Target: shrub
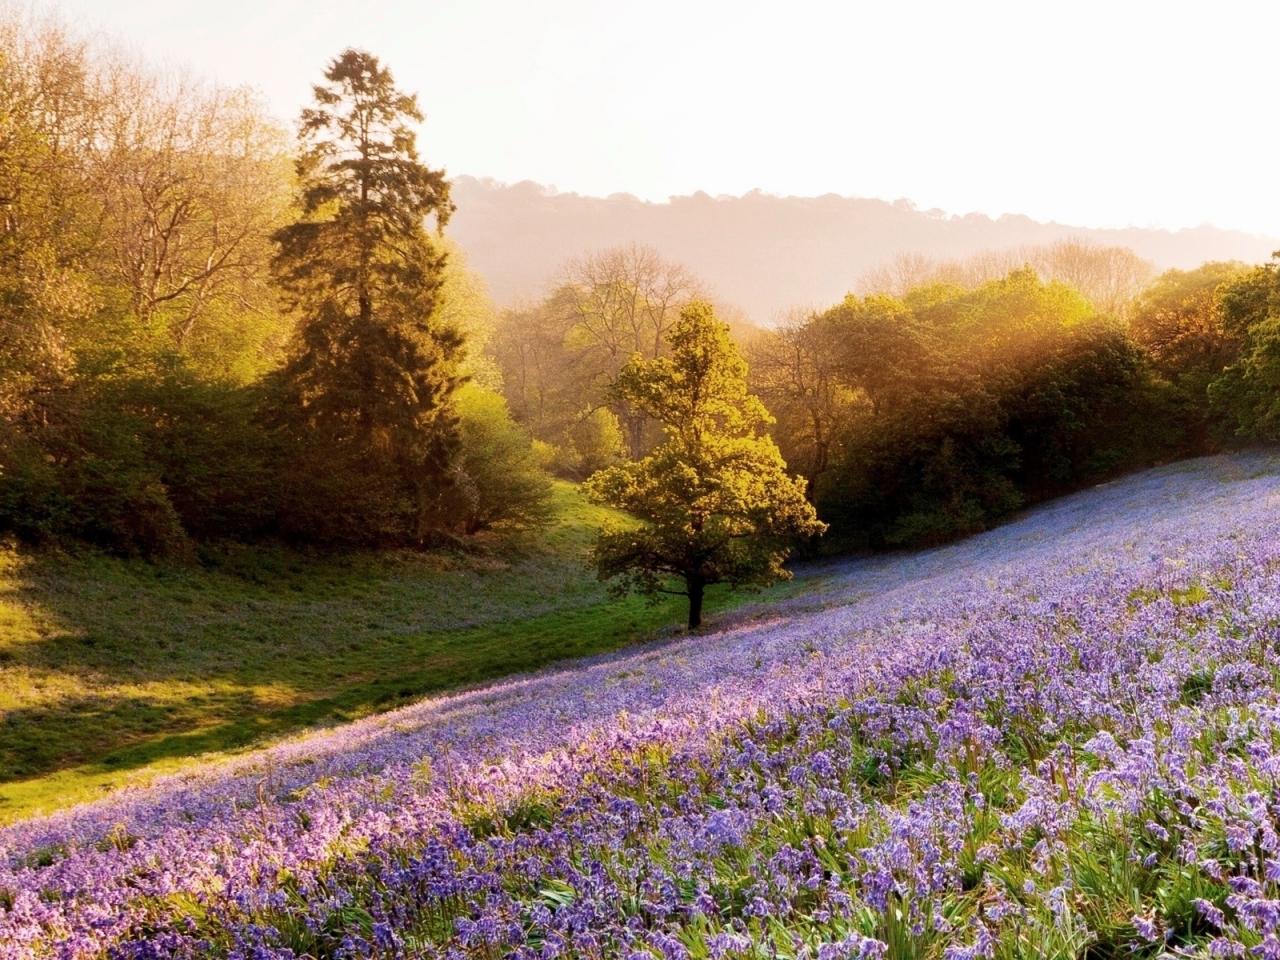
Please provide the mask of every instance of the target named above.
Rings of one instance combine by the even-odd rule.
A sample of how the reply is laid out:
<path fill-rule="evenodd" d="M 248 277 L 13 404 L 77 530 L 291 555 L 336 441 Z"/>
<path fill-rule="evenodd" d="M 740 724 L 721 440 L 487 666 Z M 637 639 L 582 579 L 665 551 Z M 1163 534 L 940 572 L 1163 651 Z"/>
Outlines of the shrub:
<path fill-rule="evenodd" d="M 499 525 L 524 526 L 544 522 L 549 514 L 551 488 L 549 479 L 526 431 L 511 418 L 505 400 L 497 393 L 475 385 L 462 387 L 456 396 L 462 449 L 455 501 L 457 508 L 452 520 L 463 533 L 470 534 Z"/>
<path fill-rule="evenodd" d="M 234 537 L 258 531 L 270 515 L 268 436 L 253 417 L 254 399 L 244 388 L 200 382 L 177 370 L 162 377 L 79 382 L 65 388 L 51 405 L 58 415 L 7 427 L 0 445 L 0 528 L 32 541 L 76 537 L 124 554 L 183 555 L 190 550 L 189 536 Z"/>

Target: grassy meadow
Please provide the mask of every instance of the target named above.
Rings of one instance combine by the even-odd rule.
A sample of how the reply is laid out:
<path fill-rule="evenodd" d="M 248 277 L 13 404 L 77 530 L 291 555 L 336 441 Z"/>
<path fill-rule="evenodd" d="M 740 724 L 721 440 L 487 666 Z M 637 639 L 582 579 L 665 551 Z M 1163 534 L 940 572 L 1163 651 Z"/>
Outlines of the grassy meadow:
<path fill-rule="evenodd" d="M 555 522 L 534 537 L 497 538 L 469 552 L 328 555 L 259 547 L 219 547 L 192 565 L 128 560 L 92 552 L 33 552 L 10 545 L 0 548 L 0 822 L 90 799 L 112 788 L 178 769 L 202 757 L 246 748 L 310 726 L 342 722 L 430 694 L 653 638 L 683 620 L 682 598 L 670 597 L 653 606 L 636 597 L 612 601 L 584 563 L 586 551 L 608 510 L 587 503 L 571 484 L 559 483 L 555 492 Z M 713 612 L 754 598 L 712 591 L 708 607 Z M 782 584 L 764 595 L 771 600 L 798 588 Z"/>

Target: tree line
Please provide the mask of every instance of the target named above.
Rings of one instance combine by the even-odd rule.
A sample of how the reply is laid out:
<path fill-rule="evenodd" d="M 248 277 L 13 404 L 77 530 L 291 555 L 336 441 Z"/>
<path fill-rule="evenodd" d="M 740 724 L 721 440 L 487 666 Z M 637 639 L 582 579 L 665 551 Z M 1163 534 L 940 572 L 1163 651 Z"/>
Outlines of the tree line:
<path fill-rule="evenodd" d="M 1280 438 L 1280 275 L 1271 264 L 1210 263 L 1192 271 L 1170 270 L 1116 301 L 1114 282 L 1099 282 L 1089 295 L 1031 265 L 966 283 L 947 270 L 897 294 L 855 296 L 755 337 L 749 346 L 754 387 L 776 417 L 775 435 L 788 462 L 807 479 L 810 498 L 832 528 L 829 547 L 872 548 L 928 544 L 983 529 L 1023 506 L 1152 464 Z M 1123 267 L 1127 260 L 1102 247 L 1092 255 Z"/>
<path fill-rule="evenodd" d="M 639 245 L 601 251 L 568 263 L 540 300 L 498 314 L 445 235 L 454 208 L 448 178 L 419 157 L 413 126 L 424 119 L 417 102 L 372 54 L 349 49 L 330 63 L 291 141 L 249 94 L 158 76 L 130 61 L 91 50 L 59 30 L 10 21 L 0 25 L 0 529 L 31 540 L 82 539 L 128 554 L 185 554 L 205 540 L 270 538 L 342 546 L 419 548 L 547 519 L 551 476 L 583 481 L 590 496 L 629 511 L 640 524 L 603 532 L 595 554 L 600 575 L 626 588 L 687 594 L 694 625 L 706 585 L 776 579 L 789 549 L 864 549 L 935 543 L 984 528 L 1020 507 L 1147 464 L 1280 437 L 1280 279 L 1276 264 L 1215 263 L 1158 276 L 1130 251 L 1071 242 L 945 263 L 903 256 L 861 281 L 863 293 L 764 330 L 741 322 L 688 270 Z"/>
<path fill-rule="evenodd" d="M 748 386 L 769 410 L 771 434 L 829 530 L 821 549 L 840 550 L 924 545 L 978 531 L 1029 504 L 1156 463 L 1280 438 L 1280 354 L 1276 264 L 1215 263 L 1161 274 L 1127 250 L 1069 241 L 947 262 L 900 256 L 861 280 L 866 292 L 824 309 L 798 313 L 772 329 L 730 325 L 747 361 Z M 504 314 L 494 337 L 494 354 L 511 408 L 566 476 L 585 478 L 605 466 L 640 459 L 659 440 L 652 421 L 613 391 L 624 356 L 658 359 L 666 349 L 661 333 L 677 321 L 681 306 L 707 296 L 698 280 L 649 249 L 620 248 L 569 265 L 544 300 Z"/>
<path fill-rule="evenodd" d="M 373 546 L 420 546 L 469 535 L 494 525 L 535 521 L 545 513 L 550 484 L 524 430 L 512 420 L 483 351 L 494 310 L 442 234 L 453 209 L 445 176 L 419 159 L 412 124 L 423 119 L 415 98 L 398 90 L 389 71 L 371 54 L 348 50 L 332 62 L 300 119 L 296 149 L 248 92 L 202 87 L 90 49 L 61 30 L 9 20 L 0 29 L 0 473 L 0 526 L 32 540 L 76 537 L 127 553 L 182 554 L 202 539 L 276 537 L 302 542 Z"/>

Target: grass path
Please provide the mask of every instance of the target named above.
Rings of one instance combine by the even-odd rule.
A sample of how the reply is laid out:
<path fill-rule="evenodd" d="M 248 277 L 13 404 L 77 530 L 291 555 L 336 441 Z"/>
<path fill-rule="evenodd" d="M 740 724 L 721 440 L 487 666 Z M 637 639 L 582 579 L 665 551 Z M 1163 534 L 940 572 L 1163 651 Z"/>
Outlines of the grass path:
<path fill-rule="evenodd" d="M 586 548 L 609 511 L 587 504 L 569 484 L 559 484 L 554 526 L 527 540 L 495 543 L 484 554 L 322 556 L 274 548 L 231 548 L 201 565 L 154 564 L 93 554 L 38 554 L 0 546 L 0 822 L 90 799 L 107 790 L 182 768 L 204 757 L 242 750 L 305 727 L 343 722 L 429 694 L 608 650 L 651 637 L 682 622 L 680 597 L 652 607 L 635 598 L 611 601 L 584 565 Z M 754 599 L 715 593 L 708 599 L 711 613 Z M 765 595 L 772 600 L 798 589 L 785 584 Z"/>

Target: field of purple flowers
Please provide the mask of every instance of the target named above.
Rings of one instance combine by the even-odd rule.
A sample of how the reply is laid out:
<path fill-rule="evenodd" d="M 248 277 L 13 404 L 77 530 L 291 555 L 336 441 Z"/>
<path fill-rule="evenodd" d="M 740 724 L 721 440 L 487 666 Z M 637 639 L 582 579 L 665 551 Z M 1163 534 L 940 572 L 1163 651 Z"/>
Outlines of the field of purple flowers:
<path fill-rule="evenodd" d="M 1057 502 L 1001 529 L 935 552 L 842 564 L 819 592 L 777 609 L 777 618 L 440 699 L 287 743 L 195 777 L 169 780 L 0 832 L 0 957 L 195 957 L 842 958 L 1280 957 L 1280 461 L 1256 454 L 1172 466 Z"/>

